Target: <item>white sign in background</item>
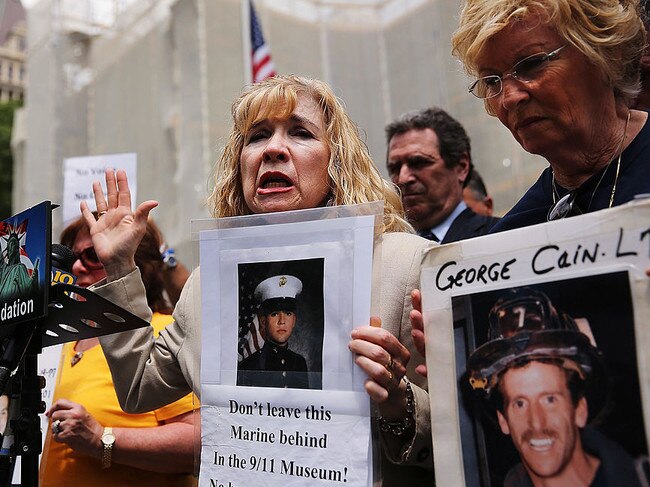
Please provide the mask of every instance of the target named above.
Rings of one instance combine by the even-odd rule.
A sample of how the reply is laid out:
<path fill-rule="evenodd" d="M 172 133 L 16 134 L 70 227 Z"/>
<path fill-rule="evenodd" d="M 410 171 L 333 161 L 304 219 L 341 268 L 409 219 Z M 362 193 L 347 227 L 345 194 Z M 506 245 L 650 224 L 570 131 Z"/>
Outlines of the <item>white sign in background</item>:
<path fill-rule="evenodd" d="M 68 224 L 80 216 L 80 202 L 86 200 L 92 212 L 96 209 L 92 188 L 93 181 L 99 181 L 105 193 L 106 191 L 105 177 L 104 173 L 107 168 L 124 169 L 127 175 L 132 199 L 132 207 L 134 208 L 137 201 L 137 155 L 133 153 L 114 154 L 69 158 L 64 160 L 64 181 L 62 211 L 64 225 Z"/>
<path fill-rule="evenodd" d="M 347 346 L 352 328 L 369 322 L 374 215 L 324 219 L 315 212 L 315 221 L 287 222 L 287 214 L 280 216 L 285 222 L 266 225 L 205 231 L 200 233 L 201 284 L 202 292 L 202 445 L 200 485 L 231 487 L 255 485 L 275 486 L 302 485 L 340 485 L 366 487 L 372 484 L 369 399 L 363 388 L 364 376 L 355 364 Z M 236 386 L 238 329 L 238 263 L 279 262 L 314 258 L 324 259 L 323 301 L 324 305 L 324 330 L 322 360 L 322 390 L 307 390 Z"/>

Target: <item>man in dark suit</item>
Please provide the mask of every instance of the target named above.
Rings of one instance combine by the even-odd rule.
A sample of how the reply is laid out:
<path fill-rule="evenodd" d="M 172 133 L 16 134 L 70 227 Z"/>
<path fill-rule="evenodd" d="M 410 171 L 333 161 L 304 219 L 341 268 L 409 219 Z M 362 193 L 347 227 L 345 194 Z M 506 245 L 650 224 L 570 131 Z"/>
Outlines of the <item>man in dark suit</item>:
<path fill-rule="evenodd" d="M 473 170 L 469 137 L 460 123 L 441 109 L 435 107 L 422 110 L 408 112 L 386 127 L 388 149 L 387 168 L 392 181 L 400 188 L 405 211 L 410 222 L 421 236 L 442 243 L 447 243 L 486 234 L 498 219 L 490 216 L 477 215 L 463 202 L 463 190 Z"/>
<path fill-rule="evenodd" d="M 296 323 L 296 297 L 302 290 L 302 282 L 296 277 L 289 275 L 277 275 L 264 280 L 256 287 L 254 294 L 260 305 L 258 316 L 261 334 L 265 340 L 264 346 L 259 350 L 240 362 L 238 368 L 237 385 L 264 387 L 278 387 L 308 389 L 309 385 L 307 364 L 303 356 L 289 349 L 288 342 Z"/>
<path fill-rule="evenodd" d="M 481 176 L 474 166 L 463 190 L 463 199 L 469 208 L 477 214 L 489 216 L 493 216 L 494 206 L 493 198 L 488 193 L 484 182 Z"/>

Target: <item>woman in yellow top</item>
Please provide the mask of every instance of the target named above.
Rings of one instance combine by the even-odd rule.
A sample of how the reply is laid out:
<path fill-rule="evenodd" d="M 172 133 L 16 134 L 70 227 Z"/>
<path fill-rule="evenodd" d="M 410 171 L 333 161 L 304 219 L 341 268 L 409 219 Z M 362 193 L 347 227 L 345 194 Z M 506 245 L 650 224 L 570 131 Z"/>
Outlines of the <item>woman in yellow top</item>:
<path fill-rule="evenodd" d="M 199 405 L 193 405 L 192 396 L 188 395 L 173 403 L 150 412 L 139 414 L 126 414 L 121 408 L 117 399 L 109 368 L 97 337 L 65 344 L 52 408 L 46 413 L 51 419 L 51 437 L 48 437 L 41 466 L 41 485 L 49 487 L 77 484 L 96 487 L 133 485 L 144 486 L 190 486 L 196 483 L 193 477 L 193 439 L 194 431 L 192 410 Z M 177 271 L 165 269 L 159 250 L 162 242 L 161 234 L 153 222 L 149 221 L 145 235 L 134 256 L 143 275 L 149 305 L 154 311 L 152 325 L 156 334 L 171 322 L 172 303 L 168 302 L 163 292 L 164 274 Z M 87 227 L 81 219 L 64 230 L 60 241 L 72 249 L 76 257 L 72 270 L 79 286 L 86 287 L 104 278 L 106 274 L 94 251 Z"/>

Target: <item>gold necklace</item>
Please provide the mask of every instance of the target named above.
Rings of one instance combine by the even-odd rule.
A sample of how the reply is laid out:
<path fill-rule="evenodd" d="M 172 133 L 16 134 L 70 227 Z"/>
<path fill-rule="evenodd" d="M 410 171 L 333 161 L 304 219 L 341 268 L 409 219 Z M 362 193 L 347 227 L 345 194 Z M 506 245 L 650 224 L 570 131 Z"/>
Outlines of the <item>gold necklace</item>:
<path fill-rule="evenodd" d="M 619 176 L 624 143 L 629 123 L 631 116 L 631 112 L 629 109 L 628 111 L 626 122 L 622 139 L 620 144 L 619 151 L 620 151 L 617 163 L 616 173 L 611 194 L 610 195 L 609 208 L 612 207 L 617 185 L 617 181 Z M 593 201 L 593 193 L 591 198 Z"/>
<path fill-rule="evenodd" d="M 616 191 L 622 158 L 623 148 L 629 123 L 631 116 L 631 111 L 628 110 L 626 121 L 622 138 L 619 144 L 615 178 L 610 196 L 608 208 L 612 207 Z M 610 161 L 605 168 L 592 193 L 586 212 L 589 212 L 592 203 L 596 193 L 610 166 L 612 161 Z M 557 190 L 554 173 L 552 174 L 552 189 L 553 205 L 555 206 L 559 199 L 559 193 Z M 578 190 L 577 189 L 572 191 L 574 192 Z M 574 205 L 571 202 L 571 207 Z"/>
<path fill-rule="evenodd" d="M 628 110 L 626 121 L 622 138 L 618 149 L 619 155 L 617 161 L 616 172 L 612 190 L 610 194 L 609 204 L 608 208 L 612 207 L 617 185 L 617 181 L 619 176 L 621 162 L 622 158 L 623 148 L 630 119 L 631 112 L 632 111 Z M 611 163 L 610 161 L 605 169 L 592 193 L 587 210 L 589 212 L 592 203 L 596 192 L 602 181 Z"/>

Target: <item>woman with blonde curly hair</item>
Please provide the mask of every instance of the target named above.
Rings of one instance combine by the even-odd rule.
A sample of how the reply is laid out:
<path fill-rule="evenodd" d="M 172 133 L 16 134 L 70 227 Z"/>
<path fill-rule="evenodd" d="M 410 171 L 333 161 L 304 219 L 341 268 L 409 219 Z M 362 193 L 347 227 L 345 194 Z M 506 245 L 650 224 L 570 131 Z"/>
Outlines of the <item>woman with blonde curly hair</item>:
<path fill-rule="evenodd" d="M 329 158 L 327 164 L 327 176 L 330 182 L 330 190 L 324 203 L 330 206 L 356 204 L 380 200 L 384 200 L 384 230 L 389 232 L 402 231 L 412 232 L 412 227 L 404 220 L 401 201 L 392 184 L 386 182 L 378 172 L 359 133 L 358 128 L 346 113 L 341 103 L 326 84 L 319 80 L 292 76 L 270 78 L 247 89 L 232 105 L 233 126 L 228 141 L 216 168 L 214 189 L 210 199 L 213 217 L 239 216 L 254 213 L 245 200 L 242 187 L 240 158 L 247 137 L 259 122 L 269 117 L 289 118 L 302 95 L 309 96 L 321 108 L 326 137 L 324 141 L 329 149 Z"/>
<path fill-rule="evenodd" d="M 383 180 L 374 165 L 356 127 L 328 86 L 320 81 L 294 76 L 279 76 L 248 87 L 232 106 L 233 127 L 215 172 L 215 188 L 209 200 L 214 217 L 226 217 L 379 201 L 384 203 L 383 224 L 375 242 L 373 288 L 380 297 L 378 315 L 382 327 L 364 326 L 354 329 L 349 345 L 358 366 L 367 373 L 366 390 L 378 408 L 383 450 L 382 474 L 384 485 L 431 485 L 433 480 L 428 396 L 424 379 L 414 373 L 416 365 L 410 361 L 413 344 L 410 332 L 411 290 L 418 287 L 420 255 L 429 242 L 413 234 L 404 217 L 400 199 L 393 185 Z M 112 367 L 117 393 L 127 411 L 140 411 L 156 407 L 192 390 L 199 394 L 200 315 L 193 302 L 200 294 L 198 272 L 193 272 L 174 312 L 175 321 L 154 343 L 148 330 L 102 338 L 102 345 Z M 108 284 L 97 289 L 101 294 L 141 315 L 146 315 L 139 275 L 131 256 L 143 231 L 147 213 L 158 203 L 150 201 L 142 203 L 133 214 L 125 173 L 107 171 L 107 199 L 98 184 L 93 185 L 100 218 L 96 221 L 86 206 L 82 206 L 97 254 L 106 267 Z"/>
<path fill-rule="evenodd" d="M 468 73 L 478 78 L 469 86 L 469 92 L 484 101 L 487 111 L 502 122 L 526 151 L 543 156 L 550 164 L 538 180 L 515 206 L 491 231 L 496 232 L 611 207 L 632 200 L 635 195 L 650 192 L 650 128 L 647 123 L 648 113 L 629 108 L 639 91 L 640 60 L 645 44 L 645 30 L 639 15 L 639 0 L 467 0 L 462 9 L 459 27 L 453 37 L 453 52 L 463 63 Z"/>

